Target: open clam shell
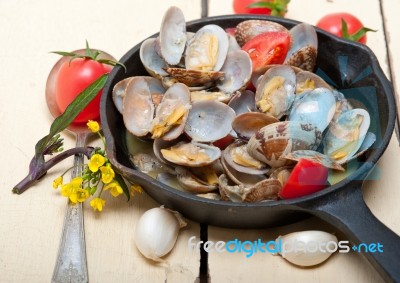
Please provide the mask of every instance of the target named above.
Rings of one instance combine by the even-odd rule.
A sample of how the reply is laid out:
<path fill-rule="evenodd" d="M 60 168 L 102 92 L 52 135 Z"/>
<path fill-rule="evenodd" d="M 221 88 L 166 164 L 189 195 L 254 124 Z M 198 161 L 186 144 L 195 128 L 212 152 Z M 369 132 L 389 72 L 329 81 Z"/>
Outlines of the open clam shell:
<path fill-rule="evenodd" d="M 293 40 L 292 45 L 285 59 L 284 64 L 293 66 L 298 67 L 304 70 L 311 71 L 313 70 L 316 64 L 317 53 L 318 45 L 318 40 L 316 32 L 314 27 L 306 23 L 302 23 L 293 27 L 290 31 L 291 36 Z"/>
<path fill-rule="evenodd" d="M 255 100 L 258 108 L 261 112 L 269 114 L 279 119 L 283 116 L 287 114 L 295 98 L 295 94 L 296 76 L 292 68 L 289 66 L 280 65 L 282 66 L 275 66 L 267 70 L 258 82 Z"/>
<path fill-rule="evenodd" d="M 282 157 L 286 156 L 289 153 L 296 150 L 309 149 L 315 148 L 316 144 L 320 139 L 321 133 L 314 125 L 300 122 L 298 121 L 285 121 L 272 124 L 262 128 L 248 141 L 248 151 L 250 155 L 259 160 L 266 163 L 272 167 L 279 167 L 287 165 L 288 161 Z"/>
<path fill-rule="evenodd" d="M 192 70 L 180 68 L 166 68 L 166 72 L 179 82 L 183 83 L 190 87 L 201 87 L 208 84 L 212 83 L 224 76 L 224 72 L 214 71 L 208 71 Z"/>
<path fill-rule="evenodd" d="M 188 170 L 180 166 L 179 166 L 175 168 L 175 170 L 177 174 L 177 180 L 180 186 L 185 190 L 192 193 L 202 193 L 200 194 L 206 193 L 217 190 L 218 188 L 218 182 L 214 184 L 209 184 L 206 182 L 198 178 Z"/>
<path fill-rule="evenodd" d="M 152 127 L 152 122 L 154 115 L 155 109 L 150 90 L 148 82 L 142 77 L 133 77 L 129 82 L 126 87 L 125 94 L 123 101 L 123 107 L 122 111 L 123 115 L 123 119 L 125 126 L 129 132 L 138 137 L 145 136 L 149 133 Z"/>
<path fill-rule="evenodd" d="M 227 56 L 224 64 L 221 70 L 224 74 L 224 75 L 217 84 L 218 89 L 224 92 L 229 93 L 233 93 L 238 90 L 245 86 L 250 79 L 252 74 L 252 62 L 247 52 L 241 50 L 229 52 Z"/>
<path fill-rule="evenodd" d="M 317 88 L 325 88 L 331 90 L 332 90 L 332 87 L 316 74 L 309 71 L 303 71 L 303 70 L 297 73 L 296 74 L 296 93 L 297 95 L 307 91 L 311 91 Z"/>
<path fill-rule="evenodd" d="M 188 42 L 185 53 L 185 63 L 186 69 L 202 71 L 219 71 L 224 63 L 228 52 L 229 44 L 228 36 L 222 28 L 216 25 L 213 24 L 207 25 L 198 30 L 194 36 Z"/>
<path fill-rule="evenodd" d="M 119 112 L 122 114 L 123 104 L 123 99 L 125 96 L 125 90 L 127 85 L 132 78 L 133 77 L 129 77 L 120 81 L 116 84 L 115 85 L 112 92 L 112 96 L 114 104 Z"/>
<path fill-rule="evenodd" d="M 320 164 L 328 168 L 329 168 L 341 171 L 345 171 L 345 169 L 339 164 L 325 155 L 319 152 L 311 150 L 298 150 L 290 153 L 283 157 L 287 159 L 295 161 L 299 161 L 301 159 L 306 159 Z"/>
<path fill-rule="evenodd" d="M 273 179 L 265 179 L 250 187 L 247 187 L 243 185 L 231 185 L 227 177 L 223 173 L 219 178 L 219 189 L 221 197 L 221 200 L 237 202 L 253 202 L 269 200 L 278 200 L 278 194 L 282 187 L 280 181 Z"/>
<path fill-rule="evenodd" d="M 232 128 L 237 134 L 240 138 L 248 140 L 259 130 L 265 126 L 275 123 L 280 121 L 276 118 L 267 114 L 262 113 L 258 112 L 246 112 L 248 113 L 243 113 L 235 117 L 232 123 Z"/>
<path fill-rule="evenodd" d="M 249 174 L 238 171 L 232 167 L 226 162 L 224 158 L 221 158 L 221 164 L 224 172 L 229 178 L 231 180 L 236 184 L 239 185 L 252 186 L 261 181 L 265 179 L 266 176 L 262 174 L 258 175 L 253 174 Z"/>
<path fill-rule="evenodd" d="M 177 65 L 180 61 L 186 45 L 187 36 L 186 31 L 186 23 L 184 15 L 182 11 L 177 7 L 171 6 L 164 15 L 161 25 L 159 38 L 160 42 L 160 51 L 163 58 L 168 64 L 173 65 Z"/>
<path fill-rule="evenodd" d="M 154 77 L 160 79 L 164 76 L 166 76 L 169 74 L 165 70 L 168 66 L 162 57 L 160 57 L 156 50 L 157 39 L 153 38 L 149 38 L 142 43 L 140 49 L 140 58 L 143 65 L 149 74 Z"/>
<path fill-rule="evenodd" d="M 237 171 L 247 174 L 256 175 L 260 175 L 265 174 L 271 169 L 266 164 L 259 161 L 250 156 L 247 151 L 247 144 L 243 142 L 235 142 L 230 145 L 223 151 L 222 156 L 225 162 L 231 167 Z"/>
<path fill-rule="evenodd" d="M 356 154 L 364 140 L 368 131 L 370 123 L 370 118 L 369 114 L 366 110 L 357 108 L 341 113 L 337 119 L 332 121 L 332 122 L 329 126 L 328 131 L 323 140 L 324 153 L 340 164 L 342 164 L 346 162 Z"/>
<path fill-rule="evenodd" d="M 209 165 L 221 157 L 221 150 L 217 147 L 205 144 L 193 142 L 179 142 L 179 143 L 169 148 L 165 148 L 160 150 L 162 157 L 171 163 L 184 166 L 191 167 L 199 167 Z"/>
<path fill-rule="evenodd" d="M 233 130 L 231 125 L 236 113 L 226 104 L 216 101 L 211 100 L 209 101 L 200 101 L 192 103 L 192 107 L 189 114 L 185 127 L 185 133 L 195 141 L 202 142 L 213 142 L 226 136 Z"/>
<path fill-rule="evenodd" d="M 256 110 L 255 99 L 255 93 L 249 90 L 243 90 L 245 91 L 238 92 L 232 97 L 228 104 L 235 112 L 237 116 L 243 113 L 251 112 Z"/>
<path fill-rule="evenodd" d="M 160 137 L 165 140 L 172 140 L 177 138 L 183 131 L 189 114 L 190 104 L 190 92 L 186 85 L 178 83 L 170 87 L 166 92 L 157 108 L 155 117 L 152 123 L 152 130 L 153 138 L 158 138 Z"/>
<path fill-rule="evenodd" d="M 203 90 L 199 91 L 191 91 L 190 95 L 191 99 L 192 102 L 201 101 L 214 100 L 219 101 L 225 103 L 229 102 L 231 98 L 231 94 L 218 91 L 210 91 Z"/>
<path fill-rule="evenodd" d="M 318 88 L 313 90 L 303 93 L 302 97 L 294 103 L 288 118 L 289 121 L 300 121 L 306 123 L 312 123 L 322 132 L 327 128 L 335 113 L 336 107 L 336 103 L 335 98 L 331 90 L 323 88 Z"/>

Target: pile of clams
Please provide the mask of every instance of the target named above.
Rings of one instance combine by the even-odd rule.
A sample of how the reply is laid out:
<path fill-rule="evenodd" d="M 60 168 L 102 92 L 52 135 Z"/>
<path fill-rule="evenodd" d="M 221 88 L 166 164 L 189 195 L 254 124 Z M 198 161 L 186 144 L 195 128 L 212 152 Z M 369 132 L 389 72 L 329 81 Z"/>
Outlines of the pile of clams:
<path fill-rule="evenodd" d="M 151 151 L 136 150 L 130 158 L 137 169 L 173 187 L 204 197 L 228 201 L 245 202 L 276 200 L 296 161 L 302 158 L 310 159 L 334 170 L 345 170 L 344 165 L 364 152 L 375 142 L 375 135 L 369 132 L 370 117 L 367 111 L 353 107 L 343 94 L 334 89 L 312 71 L 316 62 L 318 40 L 314 28 L 306 23 L 299 24 L 290 30 L 274 22 L 255 20 L 244 21 L 237 26 L 235 35 L 231 35 L 217 25 L 206 25 L 194 33 L 186 32 L 186 23 L 182 10 L 172 6 L 163 17 L 159 37 L 145 40 L 141 45 L 140 58 L 149 76 L 129 77 L 116 84 L 113 90 L 113 101 L 123 117 L 124 124 L 133 138 L 143 140 L 152 145 Z M 282 64 L 266 65 L 254 71 L 250 54 L 240 48 L 253 38 L 267 32 L 287 33 L 290 37 L 290 47 Z"/>

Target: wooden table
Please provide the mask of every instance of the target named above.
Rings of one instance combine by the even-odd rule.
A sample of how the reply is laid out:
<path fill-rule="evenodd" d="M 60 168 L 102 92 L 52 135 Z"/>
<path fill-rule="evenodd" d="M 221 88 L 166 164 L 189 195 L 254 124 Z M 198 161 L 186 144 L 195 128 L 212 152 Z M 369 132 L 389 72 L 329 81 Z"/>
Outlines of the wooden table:
<path fill-rule="evenodd" d="M 52 188 L 52 180 L 72 164 L 72 159 L 66 160 L 50 171 L 42 181 L 21 196 L 11 194 L 12 187 L 25 175 L 37 141 L 47 133 L 52 120 L 45 103 L 44 92 L 47 75 L 59 56 L 47 52 L 55 50 L 75 50 L 83 47 L 86 39 L 95 47 L 106 51 L 118 58 L 142 39 L 158 31 L 164 11 L 171 5 L 179 6 L 183 11 L 187 20 L 197 19 L 201 16 L 200 0 L 141 1 L 137 0 L 94 1 L 84 0 L 62 1 L 58 0 L 14 1 L 0 0 L 0 38 L 1 42 L 0 63 L 0 93 L 2 100 L 0 114 L 0 153 L 1 159 L 0 182 L 0 282 L 50 282 L 62 228 L 66 201 Z M 200 225 L 190 221 L 188 227 L 183 230 L 174 249 L 165 259 L 170 263 L 169 267 L 155 265 L 141 256 L 134 245 L 133 236 L 136 221 L 144 211 L 159 205 L 143 193 L 128 203 L 121 199 L 108 199 L 107 206 L 101 214 L 92 212 L 89 206 L 85 205 L 85 224 L 89 277 L 91 282 L 194 282 L 199 278 L 200 254 L 187 248 L 188 239 L 193 236 L 200 238 Z M 212 282 L 380 282 L 381 278 L 363 258 L 354 253 L 333 255 L 326 263 L 314 268 L 299 268 L 287 263 L 282 258 L 264 254 L 256 254 L 247 260 L 242 254 L 210 253 L 208 257 L 208 278 Z M 395 84 L 400 65 L 400 42 L 395 32 L 399 22 L 400 1 L 395 0 L 292 0 L 286 17 L 314 24 L 323 15 L 329 12 L 344 11 L 357 15 L 367 26 L 379 30 L 368 35 L 368 45 L 377 56 L 384 71 Z M 376 216 L 396 233 L 400 235 L 400 213 L 398 208 L 400 175 L 398 170 L 400 150 L 394 134 L 390 145 L 376 168 L 377 180 L 364 182 L 364 196 L 368 205 Z M 281 234 L 302 230 L 321 229 L 335 233 L 336 229 L 317 219 L 312 218 L 289 226 L 255 230 L 240 230 L 208 227 L 208 239 L 213 241 L 235 239 L 249 240 L 259 238 L 270 240 Z M 209 0 L 209 16 L 232 13 L 231 0 Z M 73 137 L 64 132 L 66 149 L 75 146 Z M 207 275 L 203 266 L 202 283 Z"/>

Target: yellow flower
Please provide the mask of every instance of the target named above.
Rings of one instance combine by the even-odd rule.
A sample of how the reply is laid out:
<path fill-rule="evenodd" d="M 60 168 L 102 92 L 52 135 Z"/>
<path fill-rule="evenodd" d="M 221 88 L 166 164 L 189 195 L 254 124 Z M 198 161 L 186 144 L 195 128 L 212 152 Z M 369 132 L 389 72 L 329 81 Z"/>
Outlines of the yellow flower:
<path fill-rule="evenodd" d="M 57 177 L 53 182 L 53 188 L 56 189 L 60 186 L 64 185 L 63 184 L 63 177 L 61 176 Z"/>
<path fill-rule="evenodd" d="M 89 193 L 86 189 L 78 188 L 73 192 L 72 192 L 69 196 L 70 201 L 76 204 L 76 203 L 80 202 L 84 202 L 85 200 L 89 198 L 90 194 Z"/>
<path fill-rule="evenodd" d="M 62 185 L 61 190 L 61 194 L 66 197 L 67 197 L 72 201 L 70 202 L 76 203 L 80 200 L 85 196 L 85 192 L 81 192 L 82 188 L 81 187 L 83 180 L 81 177 L 76 177 L 71 180 L 71 182 L 66 184 Z M 84 191 L 88 193 L 85 189 Z"/>
<path fill-rule="evenodd" d="M 141 193 L 143 192 L 143 188 L 139 185 L 135 184 L 131 186 L 130 189 L 130 193 L 132 197 L 134 196 L 135 192 Z"/>
<path fill-rule="evenodd" d="M 106 184 L 110 183 L 114 178 L 115 176 L 114 170 L 112 169 L 110 165 L 106 165 L 108 166 L 104 166 L 100 167 L 100 170 L 102 174 L 101 178 L 103 183 Z"/>
<path fill-rule="evenodd" d="M 106 160 L 105 161 L 105 157 L 100 154 L 95 154 L 93 155 L 92 155 L 88 163 L 89 170 L 92 172 L 97 172 L 99 168 L 99 167 L 103 166 Z"/>
<path fill-rule="evenodd" d="M 99 123 L 95 121 L 91 120 L 88 120 L 87 125 L 90 130 L 94 133 L 97 133 L 100 129 Z"/>
<path fill-rule="evenodd" d="M 95 198 L 90 201 L 90 205 L 96 212 L 96 210 L 101 212 L 103 208 L 103 207 L 105 204 L 105 200 L 104 200 L 100 198 Z"/>
<path fill-rule="evenodd" d="M 118 182 L 115 181 L 108 184 L 104 187 L 104 190 L 106 190 L 110 189 L 110 194 L 114 197 L 116 197 L 123 193 L 123 189 L 122 188 Z"/>

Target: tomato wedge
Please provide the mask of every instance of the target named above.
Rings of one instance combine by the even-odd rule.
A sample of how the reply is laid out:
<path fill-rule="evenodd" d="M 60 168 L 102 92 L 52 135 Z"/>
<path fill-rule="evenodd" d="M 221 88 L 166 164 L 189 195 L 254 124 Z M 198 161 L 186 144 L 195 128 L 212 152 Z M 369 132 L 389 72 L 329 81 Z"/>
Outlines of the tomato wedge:
<path fill-rule="evenodd" d="M 315 192 L 319 191 L 326 187 L 326 184 L 328 176 L 328 168 L 318 163 L 305 159 L 300 159 L 292 171 L 287 181 L 279 194 L 281 198 L 285 199 L 289 199 L 296 198 L 311 194 Z"/>
<path fill-rule="evenodd" d="M 257 35 L 246 43 L 242 48 L 242 50 L 246 51 L 249 55 L 252 61 L 253 67 L 253 71 L 256 72 L 266 66 L 272 64 L 282 64 L 284 61 L 288 51 L 290 47 L 290 37 L 289 33 L 285 32 L 268 32 Z"/>

